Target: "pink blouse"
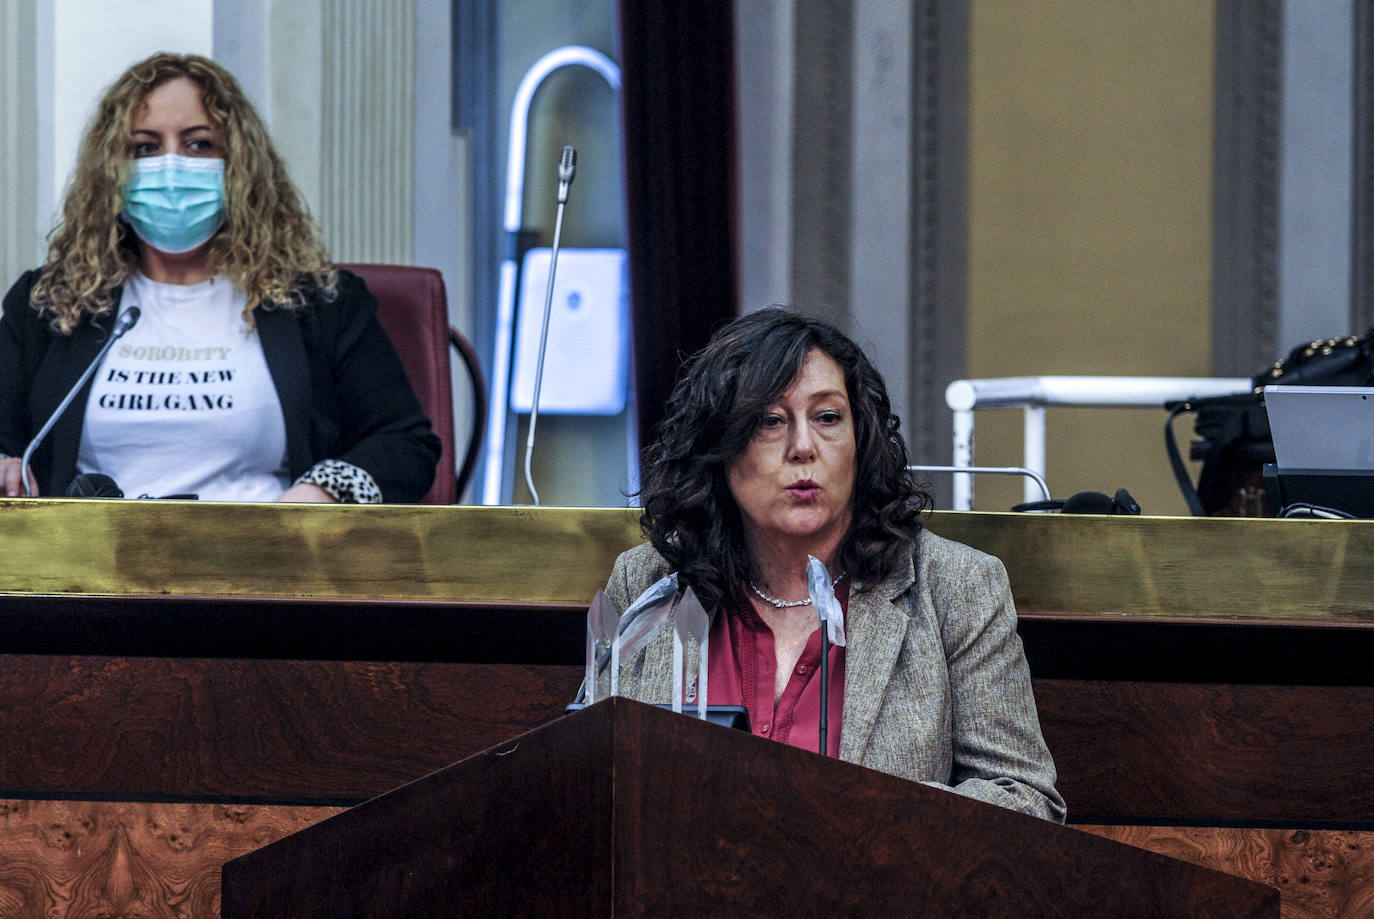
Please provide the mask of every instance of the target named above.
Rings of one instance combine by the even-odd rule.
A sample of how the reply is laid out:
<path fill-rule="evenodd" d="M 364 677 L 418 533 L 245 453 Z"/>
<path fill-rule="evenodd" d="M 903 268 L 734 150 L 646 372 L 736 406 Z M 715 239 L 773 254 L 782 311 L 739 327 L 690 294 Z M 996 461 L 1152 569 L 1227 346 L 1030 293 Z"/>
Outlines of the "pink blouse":
<path fill-rule="evenodd" d="M 742 597 L 716 617 L 709 636 L 708 701 L 711 705 L 743 705 L 748 711 L 752 733 L 815 752 L 819 746 L 821 630 L 813 630 L 780 698 L 774 703 L 776 661 L 774 632 L 755 613 L 751 604 Z M 838 758 L 841 734 L 845 675 L 845 648 L 831 645 L 829 657 L 827 755 Z M 837 597 L 847 615 L 848 586 L 846 582 L 837 587 Z"/>

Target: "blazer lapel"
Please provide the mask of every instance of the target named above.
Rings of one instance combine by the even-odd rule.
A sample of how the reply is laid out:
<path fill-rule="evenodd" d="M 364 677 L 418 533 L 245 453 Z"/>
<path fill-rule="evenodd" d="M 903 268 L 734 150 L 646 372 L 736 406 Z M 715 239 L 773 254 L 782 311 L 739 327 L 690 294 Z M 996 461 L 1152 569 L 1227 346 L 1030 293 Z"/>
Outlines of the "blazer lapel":
<path fill-rule="evenodd" d="M 866 748 L 905 639 L 911 616 L 909 610 L 895 601 L 910 589 L 914 581 L 914 566 L 909 556 L 906 565 L 891 576 L 870 589 L 855 590 L 850 597 L 846 625 L 845 680 L 840 758 L 850 762 L 858 762 Z"/>
<path fill-rule="evenodd" d="M 302 472 L 311 465 L 308 437 L 310 416 L 311 390 L 307 357 L 302 332 L 295 311 L 280 309 L 269 310 L 257 308 L 253 313 L 265 359 L 279 399 L 286 424 L 288 467 Z"/>

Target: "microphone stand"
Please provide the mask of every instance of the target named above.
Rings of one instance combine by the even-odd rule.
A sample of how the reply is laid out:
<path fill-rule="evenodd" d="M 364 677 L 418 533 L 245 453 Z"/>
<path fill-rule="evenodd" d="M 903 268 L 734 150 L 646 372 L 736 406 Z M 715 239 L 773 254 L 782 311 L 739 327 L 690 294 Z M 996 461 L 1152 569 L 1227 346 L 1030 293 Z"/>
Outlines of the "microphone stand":
<path fill-rule="evenodd" d="M 534 506 L 539 506 L 541 502 L 533 481 L 531 467 L 549 328 L 556 267 L 560 248 L 560 240 L 564 214 L 570 186 L 575 176 L 576 152 L 572 146 L 564 146 L 560 159 L 556 217 L 542 319 L 540 341 L 537 359 L 526 448 L 524 458 L 524 475 Z"/>
<path fill-rule="evenodd" d="M 33 497 L 33 491 L 29 479 L 29 469 L 31 456 L 40 442 L 44 439 L 94 372 L 116 341 L 136 324 L 141 313 L 137 306 L 132 306 L 117 318 L 108 339 L 74 385 L 67 393 L 36 435 L 31 441 L 22 456 L 20 472 L 26 497 Z"/>
<path fill-rule="evenodd" d="M 821 700 L 819 722 L 819 752 L 823 757 L 828 755 L 827 735 L 828 731 L 828 694 L 830 641 L 828 635 L 828 624 L 822 620 L 820 629 L 822 654 L 820 668 L 820 684 Z"/>
<path fill-rule="evenodd" d="M 821 697 L 818 724 L 819 755 L 828 756 L 829 676 L 829 656 L 832 643 L 844 646 L 846 642 L 843 633 L 843 615 L 834 591 L 834 582 L 825 566 L 819 559 L 809 556 L 806 570 L 809 596 L 820 626 L 821 661 L 820 666 L 820 689 Z M 830 631 L 832 617 L 838 628 L 836 639 L 832 642 Z"/>

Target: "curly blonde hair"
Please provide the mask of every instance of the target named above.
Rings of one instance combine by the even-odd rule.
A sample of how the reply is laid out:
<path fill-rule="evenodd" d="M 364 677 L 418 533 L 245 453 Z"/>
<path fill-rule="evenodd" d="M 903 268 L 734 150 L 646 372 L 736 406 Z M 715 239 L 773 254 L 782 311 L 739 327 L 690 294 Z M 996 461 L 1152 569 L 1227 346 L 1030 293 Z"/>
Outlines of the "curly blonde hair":
<path fill-rule="evenodd" d="M 210 274 L 224 276 L 248 295 L 245 319 L 251 323 L 253 308 L 289 308 L 300 306 L 311 291 L 334 292 L 338 274 L 318 237 L 318 233 L 260 119 L 232 74 L 204 56 L 158 53 L 132 66 L 108 88 L 82 141 L 75 171 L 65 198 L 61 220 L 51 235 L 48 256 L 30 300 L 62 334 L 70 334 L 86 316 L 106 313 L 115 305 L 113 294 L 137 268 L 139 241 L 123 218 L 124 188 L 132 172 L 132 130 L 136 113 L 151 91 L 176 78 L 189 78 L 201 88 L 204 106 L 220 137 L 225 160 L 226 221 L 208 244 Z"/>

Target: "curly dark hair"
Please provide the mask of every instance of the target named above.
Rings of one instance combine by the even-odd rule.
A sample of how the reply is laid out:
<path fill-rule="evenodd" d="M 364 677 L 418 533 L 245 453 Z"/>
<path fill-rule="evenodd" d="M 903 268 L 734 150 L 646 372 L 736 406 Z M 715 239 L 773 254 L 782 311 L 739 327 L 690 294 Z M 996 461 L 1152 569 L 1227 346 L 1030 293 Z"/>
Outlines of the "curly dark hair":
<path fill-rule="evenodd" d="M 817 348 L 835 360 L 843 372 L 853 415 L 856 445 L 856 471 L 849 529 L 839 547 L 839 562 L 853 579 L 870 585 L 893 573 L 909 555 L 921 526 L 920 514 L 933 504 L 930 495 L 920 490 L 906 471 L 907 451 L 882 378 L 858 346 L 828 322 L 771 306 L 733 321 L 718 331 L 707 345 L 687 362 L 666 407 L 666 414 L 643 458 L 641 530 L 708 610 L 737 593 L 751 573 L 741 514 L 727 483 L 727 464 L 745 450 L 767 409 L 779 400 L 798 376 L 807 354 Z"/>

